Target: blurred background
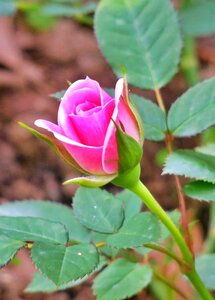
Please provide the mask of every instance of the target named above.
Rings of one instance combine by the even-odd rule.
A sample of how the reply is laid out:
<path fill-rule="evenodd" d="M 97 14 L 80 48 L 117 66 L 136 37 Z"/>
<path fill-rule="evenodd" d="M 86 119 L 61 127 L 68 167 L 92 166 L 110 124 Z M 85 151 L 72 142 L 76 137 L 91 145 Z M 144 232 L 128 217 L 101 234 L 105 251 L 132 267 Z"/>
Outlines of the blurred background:
<path fill-rule="evenodd" d="M 102 87 L 115 87 L 116 77 L 100 53 L 93 31 L 93 15 L 99 1 L 65 0 L 0 0 L 0 175 L 0 203 L 25 199 L 35 199 L 50 200 L 70 205 L 72 197 L 77 187 L 72 185 L 62 187 L 62 182 L 76 175 L 78 175 L 56 156 L 53 150 L 18 125 L 17 120 L 32 126 L 35 119 L 41 118 L 56 121 L 57 110 L 59 102 L 50 95 L 68 87 L 67 81 L 72 82 L 87 76 L 100 82 Z M 184 48 L 181 61 L 180 71 L 168 86 L 161 90 L 167 106 L 189 87 L 199 81 L 215 75 L 215 5 L 207 6 L 203 0 L 187 0 L 185 1 L 172 1 L 179 12 L 179 17 L 184 39 Z M 25 251 L 20 251 L 17 258 L 8 266 L 0 271 L 0 300 L 40 299 L 49 300 L 74 300 L 95 299 L 90 289 L 90 282 L 67 291 L 50 294 L 28 294 L 23 291 L 31 279 L 34 269 L 28 256 Z M 145 141 L 142 175 L 144 181 L 158 198 L 163 206 L 167 209 L 172 209 L 177 206 L 177 199 L 173 183 L 170 177 L 161 177 L 161 165 L 166 154 L 163 143 L 156 143 Z M 198 138 L 178 141 L 180 147 L 192 148 L 207 141 L 215 141 L 215 131 L 213 127 Z M 204 227 L 196 226 L 196 249 L 200 250 L 204 233 Z M 141 94 L 147 98 L 154 99 L 153 93 L 148 91 L 142 92 L 135 88 L 131 87 L 131 91 Z M 207 206 L 200 204 L 201 208 L 200 218 L 207 220 L 208 212 Z M 156 299 L 149 296 L 143 299 Z M 197 2 L 201 4 L 200 8 L 196 6 Z"/>

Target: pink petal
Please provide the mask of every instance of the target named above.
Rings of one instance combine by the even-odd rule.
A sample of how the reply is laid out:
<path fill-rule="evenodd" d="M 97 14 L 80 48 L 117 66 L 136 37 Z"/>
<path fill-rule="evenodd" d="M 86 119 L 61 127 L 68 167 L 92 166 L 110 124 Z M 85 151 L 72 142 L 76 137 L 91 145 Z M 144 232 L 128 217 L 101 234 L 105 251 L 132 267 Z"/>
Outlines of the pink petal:
<path fill-rule="evenodd" d="M 102 162 L 104 171 L 108 174 L 117 173 L 118 169 L 118 152 L 116 139 L 115 135 L 116 131 L 115 127 L 114 122 L 110 122 L 105 139 L 104 144 L 102 158 Z M 112 120 L 116 122 L 117 122 L 117 120 L 119 105 L 121 97 L 123 90 L 123 79 L 119 79 L 117 82 L 115 90 L 115 108 L 112 116 Z"/>
<path fill-rule="evenodd" d="M 75 129 L 75 131 L 78 135 L 81 142 L 83 144 L 91 146 L 103 146 L 108 126 L 111 120 L 114 108 L 114 100 L 113 100 L 109 102 L 108 102 L 106 106 L 98 112 L 93 113 L 92 115 L 86 116 L 70 116 L 70 120 L 73 125 Z"/>
<path fill-rule="evenodd" d="M 140 142 L 140 134 L 138 124 L 135 117 L 130 109 L 125 103 L 124 101 L 120 101 L 119 106 L 118 118 L 117 118 L 123 125 L 126 133 L 132 137 L 138 142 Z"/>
<path fill-rule="evenodd" d="M 68 151 L 71 155 L 81 167 L 89 173 L 96 174 L 102 174 L 104 175 L 105 173 L 102 166 L 102 148 L 104 147 L 94 147 L 86 146 L 82 144 L 76 142 L 63 135 L 60 127 L 53 123 L 45 120 L 36 120 L 35 123 L 36 126 L 46 129 L 54 134 L 55 137 L 59 140 L 63 142 L 63 144 Z"/>
<path fill-rule="evenodd" d="M 103 169 L 102 162 L 102 153 L 103 147 L 95 147 L 95 148 L 87 146 L 82 145 L 82 147 L 77 146 L 65 143 L 63 143 L 65 147 L 70 154 L 71 152 L 73 157 L 80 166 L 89 173 L 96 175 L 104 175 L 105 173 Z"/>

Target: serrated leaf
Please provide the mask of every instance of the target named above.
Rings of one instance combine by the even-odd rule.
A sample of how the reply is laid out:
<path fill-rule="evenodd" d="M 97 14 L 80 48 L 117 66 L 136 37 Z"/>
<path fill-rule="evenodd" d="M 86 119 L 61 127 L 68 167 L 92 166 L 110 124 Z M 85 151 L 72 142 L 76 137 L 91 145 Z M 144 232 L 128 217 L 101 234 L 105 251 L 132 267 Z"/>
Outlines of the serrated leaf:
<path fill-rule="evenodd" d="M 102 0 L 97 7 L 95 18 L 95 31 L 100 48 L 118 76 L 122 75 L 120 66 L 123 65 L 127 72 L 128 82 L 141 88 L 153 89 L 164 86 L 172 77 L 176 73 L 178 64 L 180 57 L 181 41 L 176 13 L 173 8 L 169 0 L 137 0 L 133 1 L 129 0 Z"/>
<path fill-rule="evenodd" d="M 197 182 L 192 182 L 188 184 L 183 187 L 183 192 L 188 196 L 194 199 L 206 201 L 215 201 L 215 184 L 214 184 L 207 182 L 199 181 L 195 181 Z"/>
<path fill-rule="evenodd" d="M 181 21 L 182 29 L 187 35 L 195 37 L 211 35 L 215 33 L 215 17 L 214 19 L 215 11 L 215 4 L 214 0 L 205 0 L 203 1 L 197 1 L 180 12 L 180 17 Z"/>
<path fill-rule="evenodd" d="M 206 145 L 195 148 L 195 150 L 204 154 L 206 154 L 210 155 L 215 156 L 215 143 L 209 143 Z"/>
<path fill-rule="evenodd" d="M 34 200 L 24 200 L 22 201 L 16 201 L 12 203 L 7 203 L 0 206 L 0 216 L 27 217 L 35 217 L 44 219 L 50 221 L 63 224 L 67 230 L 69 234 L 69 240 L 81 242 L 89 242 L 89 234 L 87 230 L 81 225 L 75 217 L 72 209 L 64 205 L 48 201 Z"/>
<path fill-rule="evenodd" d="M 80 187 L 77 191 L 73 200 L 74 212 L 80 222 L 89 229 L 97 231 L 103 233 L 112 233 L 116 231 L 121 225 L 123 221 L 123 208 L 120 201 L 119 201 L 111 194 L 104 190 L 97 188 L 93 189 Z"/>
<path fill-rule="evenodd" d="M 196 179 L 213 183 L 215 183 L 215 158 L 212 156 L 200 153 L 190 150 L 177 150 L 168 156 L 162 174 L 172 174 L 179 175 Z"/>
<path fill-rule="evenodd" d="M 25 243 L 21 241 L 17 240 L 11 239 L 5 236 L 0 236 L 0 267 L 1 267 L 7 264 L 15 255 L 17 251 L 21 248 L 25 246 Z"/>
<path fill-rule="evenodd" d="M 215 271 L 214 273 L 215 267 L 215 254 L 209 254 L 207 255 L 202 255 L 196 258 L 196 269 L 202 280 L 207 288 L 211 290 L 215 290 L 215 284 L 214 286 L 215 278 Z"/>
<path fill-rule="evenodd" d="M 152 278 L 152 269 L 148 266 L 144 266 L 138 263 L 134 263 L 130 262 L 125 259 L 119 259 L 114 262 L 109 266 L 101 273 L 97 277 L 94 282 L 93 287 L 94 294 L 96 295 L 98 300 L 119 300 L 127 298 L 133 296 L 139 292 L 149 284 Z"/>
<path fill-rule="evenodd" d="M 135 105 L 139 113 L 144 125 L 144 136 L 145 138 L 150 140 L 159 141 L 164 140 L 165 136 L 165 132 L 167 131 L 165 116 L 161 109 L 155 104 L 151 101 L 144 99 L 144 98 L 134 94 L 130 94 L 131 98 Z"/>
<path fill-rule="evenodd" d="M 175 101 L 171 107 L 168 116 L 168 127 L 174 136 L 181 137 L 196 135 L 215 123 L 215 77 L 210 79 L 202 82 L 191 88 Z"/>
<path fill-rule="evenodd" d="M 125 190 L 117 194 L 116 195 L 117 199 L 121 200 L 122 202 L 124 212 L 124 216 L 126 220 L 127 220 L 132 217 L 139 212 L 140 212 L 143 202 L 141 201 L 139 197 L 132 192 L 128 190 Z"/>
<path fill-rule="evenodd" d="M 65 228 L 62 224 L 58 223 L 51 222 L 43 219 L 30 217 L 10 217 L 0 216 L 0 234 L 5 235 L 10 238 L 22 241 L 45 241 L 49 242 L 62 244 L 66 244 L 68 238 L 67 236 L 68 234 Z"/>
<path fill-rule="evenodd" d="M 77 280 L 72 280 L 72 281 L 62 285 L 58 287 L 44 275 L 40 272 L 39 271 L 35 273 L 34 276 L 32 280 L 25 290 L 25 292 L 35 293 L 36 292 L 48 292 L 46 293 L 54 292 L 58 290 L 61 290 L 73 287 L 80 284 L 85 281 L 88 277 L 88 275 L 81 279 Z"/>
<path fill-rule="evenodd" d="M 95 269 L 99 262 L 99 257 L 96 249 L 93 245 L 89 244 L 81 244 L 67 247 L 63 245 L 58 245 L 47 243 L 38 242 L 33 245 L 31 252 L 33 261 L 37 268 L 49 279 L 59 286 L 72 280 L 76 280 L 82 278 L 86 275 L 90 273 Z"/>
<path fill-rule="evenodd" d="M 107 245 L 118 248 L 130 248 L 142 246 L 146 243 L 152 242 L 153 241 L 157 241 L 160 237 L 160 224 L 155 216 L 148 212 L 140 213 L 135 215 L 131 218 L 127 220 L 116 234 L 110 235 L 107 239 Z"/>

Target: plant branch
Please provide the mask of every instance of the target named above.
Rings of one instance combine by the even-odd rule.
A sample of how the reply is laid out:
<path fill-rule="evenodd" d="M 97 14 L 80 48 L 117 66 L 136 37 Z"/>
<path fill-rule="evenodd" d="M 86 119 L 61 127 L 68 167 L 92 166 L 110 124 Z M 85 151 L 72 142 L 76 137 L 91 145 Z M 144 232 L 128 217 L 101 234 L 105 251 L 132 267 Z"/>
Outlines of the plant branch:
<path fill-rule="evenodd" d="M 144 203 L 161 221 L 167 228 L 170 232 L 172 236 L 175 240 L 180 250 L 184 260 L 188 265 L 190 269 L 186 268 L 182 271 L 190 280 L 193 285 L 199 293 L 203 300 L 214 300 L 212 296 L 207 289 L 196 271 L 193 256 L 181 233 L 171 219 L 162 208 L 150 192 L 144 185 L 141 181 L 139 181 L 131 187 L 130 186 L 130 190 L 140 197 L 140 198 Z"/>
<path fill-rule="evenodd" d="M 144 244 L 144 247 L 146 247 L 160 252 L 164 254 L 165 254 L 170 257 L 178 263 L 180 267 L 184 270 L 185 268 L 188 269 L 190 268 L 188 264 L 181 258 L 176 255 L 172 252 L 165 248 L 159 245 L 154 244 L 150 243 L 146 243 L 148 244 Z"/>
<path fill-rule="evenodd" d="M 190 250 L 193 256 L 194 256 L 193 251 L 193 246 L 192 241 L 189 230 L 188 221 L 187 215 L 185 198 L 182 192 L 182 189 L 180 181 L 178 176 L 174 175 L 176 189 L 178 197 L 179 202 L 179 206 L 181 214 L 181 225 L 183 229 L 183 231 L 185 235 L 185 239 Z M 165 140 L 166 146 L 167 149 L 169 154 L 172 153 L 173 149 L 173 137 L 171 133 L 167 131 Z M 161 109 L 165 114 L 166 116 L 166 111 L 163 99 L 161 93 L 159 89 L 155 89 L 155 93 L 158 104 Z"/>
<path fill-rule="evenodd" d="M 186 300 L 190 300 L 189 299 L 180 288 L 179 288 L 170 280 L 165 277 L 155 270 L 153 268 L 153 274 L 158 280 L 162 282 L 166 285 L 172 289 L 177 293 L 183 298 Z"/>

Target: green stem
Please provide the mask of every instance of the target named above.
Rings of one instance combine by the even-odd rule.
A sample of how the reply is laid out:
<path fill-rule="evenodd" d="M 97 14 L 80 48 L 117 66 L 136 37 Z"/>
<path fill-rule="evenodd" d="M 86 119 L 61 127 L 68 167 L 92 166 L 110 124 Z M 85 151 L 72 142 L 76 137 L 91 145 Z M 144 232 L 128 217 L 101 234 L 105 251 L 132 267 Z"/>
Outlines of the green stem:
<path fill-rule="evenodd" d="M 201 296 L 203 300 L 213 300 L 213 298 L 196 272 L 193 258 L 191 253 L 182 235 L 174 223 L 158 203 L 150 192 L 144 185 L 141 181 L 137 181 L 134 185 L 128 188 L 133 192 L 138 195 L 145 204 L 161 221 L 165 225 L 172 235 L 176 242 L 179 248 L 184 259 L 191 269 L 187 270 L 184 270 L 184 274 L 185 273 Z"/>

